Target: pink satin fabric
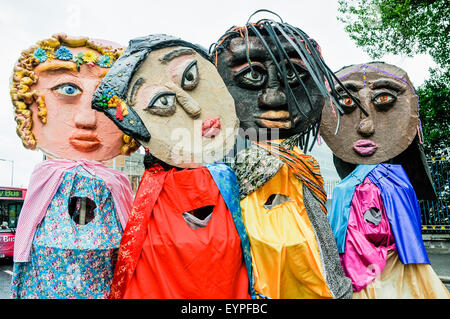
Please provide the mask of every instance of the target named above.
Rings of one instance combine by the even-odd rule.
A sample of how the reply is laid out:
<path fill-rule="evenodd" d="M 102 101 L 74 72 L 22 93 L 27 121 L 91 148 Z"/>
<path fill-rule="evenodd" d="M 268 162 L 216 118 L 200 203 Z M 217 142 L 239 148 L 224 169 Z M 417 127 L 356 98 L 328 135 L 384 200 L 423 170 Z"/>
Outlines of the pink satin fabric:
<path fill-rule="evenodd" d="M 378 187 L 372 183 L 367 176 L 363 183 L 357 186 L 352 200 L 345 245 L 345 253 L 340 255 L 341 263 L 345 273 L 352 281 L 353 287 L 353 291 L 357 292 L 363 289 L 380 275 L 385 266 L 387 258 L 388 250 L 395 249 L 395 240 L 384 207 Z M 377 208 L 381 213 L 381 222 L 377 225 L 365 220 L 364 215 L 370 208 Z"/>
<path fill-rule="evenodd" d="M 116 210 L 123 229 L 125 228 L 133 201 L 133 195 L 129 181 L 126 175 L 120 172 L 106 166 L 99 162 L 84 160 L 75 161 L 67 160 L 49 160 L 38 164 L 35 168 L 31 176 L 24 203 L 20 214 L 15 238 L 14 253 L 14 262 L 29 262 L 31 248 L 36 228 L 45 216 L 47 208 L 56 192 L 66 171 L 77 166 L 81 166 L 91 174 L 100 177 L 105 183 L 112 194 Z"/>

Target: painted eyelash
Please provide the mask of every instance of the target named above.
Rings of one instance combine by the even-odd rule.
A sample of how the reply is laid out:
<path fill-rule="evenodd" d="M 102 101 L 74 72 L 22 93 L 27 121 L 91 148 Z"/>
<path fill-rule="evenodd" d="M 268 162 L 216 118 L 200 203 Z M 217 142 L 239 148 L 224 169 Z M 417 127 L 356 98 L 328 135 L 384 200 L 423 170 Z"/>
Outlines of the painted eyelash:
<path fill-rule="evenodd" d="M 341 99 L 349 98 L 353 100 L 355 103 L 355 105 L 356 107 L 356 103 L 355 101 L 357 101 L 359 104 L 360 102 L 359 98 L 353 95 L 353 96 L 346 95 L 342 95 Z"/>
<path fill-rule="evenodd" d="M 56 90 L 66 85 L 70 85 L 75 87 L 77 89 L 81 91 L 79 92 L 83 92 L 83 90 L 77 85 L 73 83 L 67 82 L 65 83 L 59 84 L 52 88 L 51 90 Z"/>
<path fill-rule="evenodd" d="M 387 93 L 392 95 L 396 100 L 398 96 L 398 92 L 388 89 L 383 89 L 386 91 L 382 91 L 376 92 L 375 93 L 371 99 L 373 101 L 380 96 Z"/>
<path fill-rule="evenodd" d="M 235 77 L 241 76 L 243 74 L 247 73 L 249 71 L 253 71 L 253 68 L 256 69 L 266 72 L 267 72 L 267 70 L 261 66 L 256 64 L 252 64 L 252 66 L 249 65 L 243 68 L 234 74 Z"/>
<path fill-rule="evenodd" d="M 160 98 L 164 96 L 173 96 L 177 95 L 173 92 L 167 91 L 163 92 L 161 92 L 155 95 L 149 103 L 147 107 L 148 108 L 152 107 L 156 101 Z"/>
<path fill-rule="evenodd" d="M 183 73 L 182 78 L 181 86 L 183 87 L 185 84 L 185 78 L 187 74 L 191 69 L 193 66 L 197 65 L 197 60 L 195 60 L 191 62 L 185 69 Z"/>

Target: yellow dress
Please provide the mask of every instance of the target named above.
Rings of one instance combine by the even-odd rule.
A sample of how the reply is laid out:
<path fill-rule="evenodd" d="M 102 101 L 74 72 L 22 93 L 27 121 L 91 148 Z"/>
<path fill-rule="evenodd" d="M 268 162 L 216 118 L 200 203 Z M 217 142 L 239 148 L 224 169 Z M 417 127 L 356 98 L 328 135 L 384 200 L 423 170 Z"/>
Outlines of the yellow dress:
<path fill-rule="evenodd" d="M 241 200 L 241 208 L 244 221 L 250 239 L 253 269 L 255 278 L 255 291 L 271 298 L 283 299 L 306 298 L 334 298 L 326 282 L 318 245 L 311 222 L 308 217 L 303 201 L 303 183 L 295 177 L 288 165 L 284 164 L 274 177 L 261 187 Z M 287 196 L 289 200 L 269 209 L 264 207 L 269 197 L 275 194 Z"/>

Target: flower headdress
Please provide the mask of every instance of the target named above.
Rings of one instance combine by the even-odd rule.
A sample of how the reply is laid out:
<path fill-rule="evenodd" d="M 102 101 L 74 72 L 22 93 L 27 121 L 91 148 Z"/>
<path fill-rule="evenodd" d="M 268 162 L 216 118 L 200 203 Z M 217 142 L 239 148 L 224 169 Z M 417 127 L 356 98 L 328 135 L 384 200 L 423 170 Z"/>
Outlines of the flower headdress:
<path fill-rule="evenodd" d="M 36 141 L 32 131 L 32 119 L 30 105 L 36 102 L 38 107 L 38 117 L 44 125 L 47 120 L 47 113 L 44 95 L 37 91 L 31 89 L 32 85 L 36 83 L 39 77 L 33 71 L 39 64 L 56 59 L 63 61 L 71 61 L 75 63 L 79 72 L 82 63 L 92 67 L 96 65 L 103 68 L 110 68 L 123 52 L 123 48 L 113 48 L 86 37 L 77 38 L 68 36 L 64 34 L 55 34 L 51 38 L 37 42 L 36 44 L 28 49 L 23 51 L 14 68 L 11 84 L 10 94 L 15 111 L 15 117 L 17 124 L 17 133 L 22 140 L 23 145 L 29 149 L 35 149 L 36 145 Z M 129 154 L 138 148 L 139 144 L 124 134 L 122 153 Z M 87 51 L 74 54 L 70 48 L 87 47 Z"/>

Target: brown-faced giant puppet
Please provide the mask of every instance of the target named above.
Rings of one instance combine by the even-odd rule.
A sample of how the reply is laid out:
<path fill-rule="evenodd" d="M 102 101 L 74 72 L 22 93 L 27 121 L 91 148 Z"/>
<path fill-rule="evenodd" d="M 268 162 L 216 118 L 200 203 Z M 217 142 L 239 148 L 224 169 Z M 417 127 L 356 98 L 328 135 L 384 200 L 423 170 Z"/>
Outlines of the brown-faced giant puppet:
<path fill-rule="evenodd" d="M 419 113 L 418 97 L 405 71 L 393 65 L 381 62 L 374 62 L 345 67 L 335 73 L 341 82 L 335 87 L 339 92 L 350 91 L 352 96 L 344 93 L 339 103 L 345 114 L 338 120 L 333 109 L 324 108 L 320 131 L 324 139 L 333 152 L 335 167 L 343 180 L 335 187 L 329 217 L 340 255 L 342 265 L 346 275 L 352 279 L 354 298 L 449 298 L 448 291 L 430 265 L 421 235 L 421 215 L 418 199 L 433 199 L 435 195 L 420 141 L 422 140 Z M 361 104 L 368 114 L 363 114 L 356 106 L 356 102 Z"/>

